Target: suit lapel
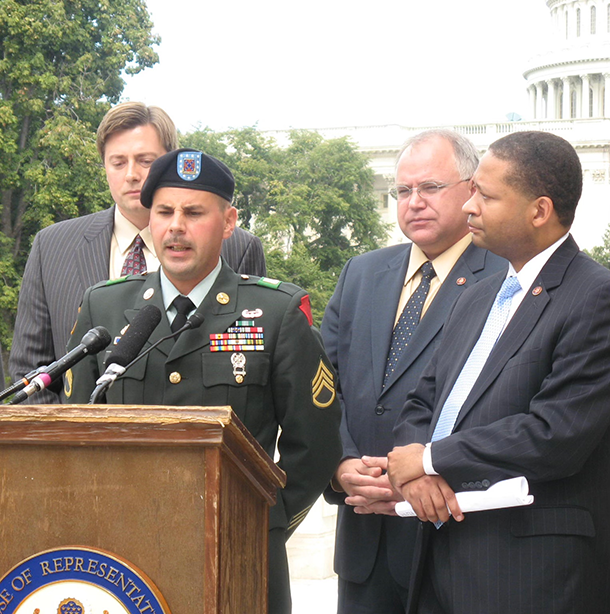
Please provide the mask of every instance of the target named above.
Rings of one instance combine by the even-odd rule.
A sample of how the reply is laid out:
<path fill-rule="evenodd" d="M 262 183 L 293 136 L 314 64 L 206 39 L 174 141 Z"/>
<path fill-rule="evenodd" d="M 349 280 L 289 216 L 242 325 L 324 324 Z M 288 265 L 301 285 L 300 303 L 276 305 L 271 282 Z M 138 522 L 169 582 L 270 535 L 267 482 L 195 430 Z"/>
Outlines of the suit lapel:
<path fill-rule="evenodd" d="M 75 255 L 79 277 L 83 290 L 103 280 L 109 279 L 110 246 L 113 228 L 114 212 L 114 207 L 111 208 L 96 215 L 91 224 L 83 235 L 83 240 Z"/>
<path fill-rule="evenodd" d="M 370 313 L 374 315 L 371 319 L 371 343 L 374 378 L 377 388 L 376 395 L 380 394 L 382 388 L 387 358 L 392 336 L 392 325 L 388 326 L 388 322 L 393 323 L 395 319 L 397 307 L 402 290 L 408 265 L 411 248 L 409 243 L 404 253 L 399 254 L 388 263 L 387 267 L 374 274 L 371 292 L 371 304 Z"/>
<path fill-rule="evenodd" d="M 552 299 L 550 292 L 561 284 L 567 268 L 579 250 L 573 239 L 569 237 L 557 250 L 545 265 L 532 285 L 527 291 L 519 307 L 492 351 L 459 414 L 455 425 L 456 429 L 467 414 L 499 375 L 507 363 L 517 352 L 533 331 L 548 304 Z M 480 334 L 473 341 L 467 345 L 469 355 Z M 483 325 L 491 308 L 491 302 L 488 308 L 484 313 Z"/>
<path fill-rule="evenodd" d="M 443 326 L 457 298 L 470 286 L 477 282 L 480 271 L 484 271 L 486 252 L 477 248 L 471 244 L 460 257 L 440 288 L 416 329 L 406 350 L 401 357 L 392 375 L 388 380 L 384 392 L 388 391 L 391 387 L 407 370 L 432 341 Z"/>
<path fill-rule="evenodd" d="M 148 305 L 152 305 L 156 307 L 161 311 L 162 317 L 160 323 L 153 331 L 148 340 L 146 347 L 150 346 L 162 338 L 171 334 L 171 331 L 165 310 L 160 283 L 159 273 L 155 272 L 150 274 L 146 275 L 146 280 L 142 286 L 133 308 L 125 310 L 125 317 L 131 323 L 140 310 Z M 166 355 L 168 355 L 175 342 L 171 339 L 160 344 L 157 349 Z"/>

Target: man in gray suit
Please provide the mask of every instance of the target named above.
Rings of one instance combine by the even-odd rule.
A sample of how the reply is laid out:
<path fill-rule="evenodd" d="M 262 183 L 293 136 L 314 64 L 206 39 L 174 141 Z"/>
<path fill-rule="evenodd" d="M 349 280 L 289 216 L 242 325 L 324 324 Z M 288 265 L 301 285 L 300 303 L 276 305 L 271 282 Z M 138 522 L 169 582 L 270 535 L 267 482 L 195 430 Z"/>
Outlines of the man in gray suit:
<path fill-rule="evenodd" d="M 117 206 L 100 212 L 55 224 L 42 230 L 35 238 L 25 270 L 21 288 L 9 367 L 14 382 L 38 367 L 52 362 L 63 355 L 85 290 L 102 280 L 119 278 L 127 273 L 154 271 L 159 267 L 148 227 L 149 211 L 140 204 L 140 192 L 154 159 L 178 147 L 176 128 L 169 116 L 159 107 L 148 107 L 138 102 L 127 102 L 115 106 L 105 115 L 97 131 L 97 147 L 105 168 L 110 191 Z M 266 271 L 262 245 L 259 239 L 242 229 L 237 229 L 222 247 L 222 257 L 235 272 L 264 276 Z M 37 403 L 60 403 L 59 394 L 45 389 L 31 400 Z"/>
<path fill-rule="evenodd" d="M 418 135 L 405 144 L 397 162 L 395 195 L 398 201 L 398 225 L 413 244 L 392 246 L 356 257 L 346 264 L 324 316 L 322 330 L 327 352 L 338 373 L 338 385 L 343 413 L 342 427 L 343 460 L 335 474 L 333 485 L 336 492 L 327 491 L 327 500 L 340 503 L 336 536 L 335 569 L 339 576 L 339 613 L 344 614 L 396 614 L 405 612 L 416 523 L 367 513 L 393 508 L 397 495 L 379 469 L 369 467 L 363 456 L 385 457 L 393 445 L 392 430 L 408 392 L 415 386 L 439 339 L 444 322 L 456 298 L 477 281 L 508 266 L 506 261 L 471 244 L 463 204 L 472 196 L 469 181 L 477 166 L 479 156 L 470 141 L 458 134 L 448 131 L 428 131 Z M 391 349 L 394 327 L 399 340 L 399 316 L 420 309 L 410 331 L 402 332 L 411 339 L 406 347 Z M 357 514 L 350 505 L 359 505 Z"/>

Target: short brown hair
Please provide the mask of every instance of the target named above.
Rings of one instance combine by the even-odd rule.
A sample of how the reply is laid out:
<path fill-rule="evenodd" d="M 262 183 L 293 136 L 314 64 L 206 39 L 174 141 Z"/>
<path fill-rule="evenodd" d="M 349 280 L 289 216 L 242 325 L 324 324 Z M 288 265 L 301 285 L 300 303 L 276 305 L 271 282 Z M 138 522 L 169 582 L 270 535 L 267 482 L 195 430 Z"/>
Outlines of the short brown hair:
<path fill-rule="evenodd" d="M 106 143 L 111 136 L 119 132 L 133 129 L 140 126 L 152 125 L 157 131 L 162 145 L 167 152 L 178 149 L 178 140 L 176 128 L 174 123 L 164 110 L 155 106 L 148 107 L 142 102 L 124 102 L 110 109 L 103 118 L 98 128 L 97 133 L 96 145 L 103 162 L 104 160 Z"/>

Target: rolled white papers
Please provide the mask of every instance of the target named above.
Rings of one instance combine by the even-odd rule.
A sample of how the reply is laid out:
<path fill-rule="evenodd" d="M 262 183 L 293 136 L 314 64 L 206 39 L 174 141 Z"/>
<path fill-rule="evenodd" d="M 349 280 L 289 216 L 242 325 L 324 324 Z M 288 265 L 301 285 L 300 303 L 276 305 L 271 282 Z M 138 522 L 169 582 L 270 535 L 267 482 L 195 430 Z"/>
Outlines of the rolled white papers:
<path fill-rule="evenodd" d="M 506 508 L 529 505 L 533 503 L 534 497 L 529 494 L 529 486 L 526 478 L 522 476 L 498 482 L 485 491 L 469 491 L 455 493 L 458 503 L 463 513 L 486 510 Z M 404 517 L 412 517 L 416 516 L 411 505 L 407 501 L 396 503 L 395 510 L 398 515 Z"/>

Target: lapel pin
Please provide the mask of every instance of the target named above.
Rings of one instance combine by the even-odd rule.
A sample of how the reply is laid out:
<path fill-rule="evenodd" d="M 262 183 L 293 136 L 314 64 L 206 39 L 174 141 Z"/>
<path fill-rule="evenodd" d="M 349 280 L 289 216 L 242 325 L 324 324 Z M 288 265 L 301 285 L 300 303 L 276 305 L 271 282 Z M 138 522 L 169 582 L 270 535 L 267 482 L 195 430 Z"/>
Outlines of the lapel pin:
<path fill-rule="evenodd" d="M 456 284 L 459 286 L 461 286 L 465 284 L 467 280 L 466 279 L 465 277 L 460 277 L 456 280 Z"/>
<path fill-rule="evenodd" d="M 216 296 L 216 298 L 217 302 L 223 305 L 224 305 L 228 304 L 230 300 L 229 296 L 225 293 L 223 292 L 219 292 Z"/>
<path fill-rule="evenodd" d="M 154 289 L 153 288 L 149 288 L 144 292 L 143 296 L 144 300 L 148 300 L 153 297 L 154 293 Z"/>
<path fill-rule="evenodd" d="M 532 294 L 535 296 L 537 296 L 542 293 L 543 289 L 541 286 L 537 286 L 532 290 Z"/>

